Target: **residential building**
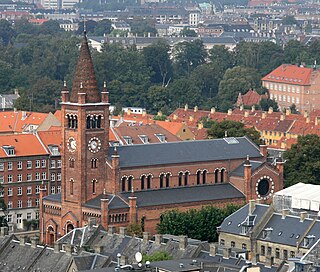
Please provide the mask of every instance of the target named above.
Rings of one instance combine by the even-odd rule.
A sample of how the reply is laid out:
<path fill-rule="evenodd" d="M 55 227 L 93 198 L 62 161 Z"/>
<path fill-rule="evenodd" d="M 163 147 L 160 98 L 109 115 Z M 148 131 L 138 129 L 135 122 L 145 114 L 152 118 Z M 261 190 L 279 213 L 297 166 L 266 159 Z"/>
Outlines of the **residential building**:
<path fill-rule="evenodd" d="M 318 69 L 303 67 L 305 66 L 299 66 L 287 64 L 283 64 L 264 77 L 262 81 L 263 86 L 269 91 L 270 98 L 276 101 L 281 109 L 289 108 L 292 104 L 296 105 L 297 110 L 301 112 L 305 110 L 309 112 L 316 109 L 320 109 L 320 73 Z"/>
<path fill-rule="evenodd" d="M 250 106 L 259 105 L 261 100 L 263 99 L 267 99 L 268 97 L 269 96 L 265 94 L 263 95 L 258 94 L 256 91 L 251 89 L 244 94 L 239 93 L 236 104 L 234 104 L 238 107 L 243 106 Z"/>
<path fill-rule="evenodd" d="M 111 225 L 119 228 L 130 224 L 143 223 L 146 231 L 154 232 L 161 214 L 169 209 L 176 208 L 183 210 L 210 205 L 223 206 L 229 203 L 242 203 L 251 199 L 259 198 L 267 203 L 274 193 L 283 188 L 283 162 L 278 162 L 275 167 L 266 162 L 266 146 L 257 147 L 247 137 L 229 138 L 201 141 L 183 141 L 179 142 L 131 145 L 125 145 L 113 148 L 109 148 L 109 104 L 108 91 L 105 85 L 100 95 L 97 85 L 94 69 L 86 36 L 84 36 L 80 49 L 80 53 L 71 91 L 65 86 L 62 91 L 61 118 L 62 116 L 62 194 L 47 195 L 48 189 L 44 187 L 41 191 L 42 204 L 40 210 L 42 226 L 40 231 L 41 239 L 44 243 L 50 244 L 74 229 L 88 224 L 90 220 L 94 220 L 106 228 Z"/>
<path fill-rule="evenodd" d="M 16 91 L 15 89 L 14 94 L 1 94 L 0 97 L 0 110 L 10 110 L 14 109 L 14 103 L 20 96 L 17 89 Z"/>

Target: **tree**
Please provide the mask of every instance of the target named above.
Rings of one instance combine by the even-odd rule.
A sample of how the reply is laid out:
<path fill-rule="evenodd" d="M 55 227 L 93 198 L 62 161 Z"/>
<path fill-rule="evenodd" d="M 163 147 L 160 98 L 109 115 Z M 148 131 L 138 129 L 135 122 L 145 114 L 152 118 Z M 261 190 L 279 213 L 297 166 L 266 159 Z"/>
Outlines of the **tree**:
<path fill-rule="evenodd" d="M 89 33 L 94 33 L 95 29 L 96 25 L 97 27 L 97 22 L 92 20 L 87 20 L 85 23 L 86 28 L 86 32 Z M 79 26 L 77 31 L 75 32 L 78 34 L 83 34 L 84 32 L 84 21 L 78 23 Z"/>
<path fill-rule="evenodd" d="M 225 72 L 228 68 L 232 68 L 234 64 L 234 54 L 228 50 L 225 46 L 213 46 L 209 51 L 209 58 L 212 64 L 213 64 L 222 68 L 220 69 L 223 70 Z"/>
<path fill-rule="evenodd" d="M 284 25 L 296 25 L 297 23 L 297 21 L 294 16 L 288 15 L 284 17 L 283 16 L 282 23 Z"/>
<path fill-rule="evenodd" d="M 6 20 L 2 19 L 0 21 L 0 33 L 1 43 L 5 45 L 7 45 L 12 42 L 12 40 L 16 34 L 10 22 Z"/>
<path fill-rule="evenodd" d="M 148 90 L 148 96 L 147 94 L 148 104 L 148 111 L 149 109 L 151 113 L 156 113 L 159 111 L 163 111 L 163 110 L 167 104 L 168 105 L 170 101 L 169 100 L 169 93 L 167 88 L 160 86 L 158 86 L 154 85 L 156 86 L 151 86 Z"/>
<path fill-rule="evenodd" d="M 181 29 L 180 35 L 183 37 L 197 37 L 197 33 L 193 30 L 189 29 L 191 28 L 185 27 L 184 27 L 182 31 Z"/>
<path fill-rule="evenodd" d="M 180 212 L 176 210 L 172 210 L 166 212 L 160 216 L 160 222 L 157 226 L 158 233 L 163 234 L 182 235 L 186 235 L 191 238 L 198 239 L 204 241 L 212 242 L 217 241 L 218 236 L 216 228 L 221 225 L 222 221 L 228 216 L 241 207 L 234 205 L 230 204 L 223 208 L 219 208 L 212 206 L 207 206 L 203 207 L 199 210 L 192 209 L 186 212 Z"/>
<path fill-rule="evenodd" d="M 270 98 L 266 99 L 261 99 L 260 104 L 261 109 L 264 111 L 268 111 L 271 106 L 275 112 L 279 111 L 279 107 L 276 101 L 272 99 L 268 99 Z"/>
<path fill-rule="evenodd" d="M 292 104 L 290 107 L 290 109 L 291 113 L 295 114 L 299 113 L 297 109 L 295 104 Z"/>
<path fill-rule="evenodd" d="M 247 90 L 251 89 L 255 89 L 259 87 L 261 83 L 260 81 L 261 77 L 255 69 L 238 66 L 227 70 L 222 79 L 219 85 L 219 90 L 218 94 L 221 100 L 231 101 L 229 102 L 235 103 L 238 95 L 240 93 L 244 94 Z"/>
<path fill-rule="evenodd" d="M 297 144 L 292 145 L 291 149 L 287 150 L 284 154 L 284 158 L 286 162 L 284 170 L 285 187 L 287 187 L 300 182 L 305 183 L 320 184 L 320 137 L 314 134 L 310 134 L 305 136 L 299 136 Z"/>
<path fill-rule="evenodd" d="M 137 223 L 132 223 L 128 225 L 128 233 L 131 237 L 132 236 L 142 237 L 143 232 L 141 224 Z"/>
<path fill-rule="evenodd" d="M 110 34 L 112 30 L 111 21 L 107 19 L 103 19 L 103 20 L 98 21 L 96 26 L 95 27 L 94 31 L 94 35 L 99 36 L 103 36 L 105 34 Z"/>
<path fill-rule="evenodd" d="M 154 21 L 150 19 L 134 18 L 134 19 L 129 21 L 129 22 L 131 26 L 131 32 L 135 35 L 142 36 L 146 36 L 150 34 L 151 36 L 155 36 L 157 33 L 157 31 L 155 27 L 155 21 Z"/>
<path fill-rule="evenodd" d="M 221 122 L 212 121 L 211 118 L 204 123 L 204 127 L 208 128 L 207 134 L 209 139 L 210 138 L 221 138 L 225 137 L 226 132 L 228 137 L 239 137 L 246 136 L 249 138 L 258 145 L 261 144 L 260 135 L 259 133 L 254 127 L 250 128 L 246 128 L 243 123 L 230 120 L 225 120 Z"/>
<path fill-rule="evenodd" d="M 153 262 L 159 261 L 170 260 L 174 258 L 172 256 L 167 253 L 169 252 L 163 251 L 157 251 L 150 255 L 146 254 L 143 254 L 142 262 L 144 262 L 145 263 L 146 261 Z"/>

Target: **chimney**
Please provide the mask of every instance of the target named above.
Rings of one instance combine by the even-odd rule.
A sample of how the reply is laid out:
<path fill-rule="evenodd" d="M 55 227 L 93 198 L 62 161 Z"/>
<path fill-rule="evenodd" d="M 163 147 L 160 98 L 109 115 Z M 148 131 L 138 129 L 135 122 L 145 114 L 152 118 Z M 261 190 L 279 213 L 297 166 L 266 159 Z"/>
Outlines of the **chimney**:
<path fill-rule="evenodd" d="M 320 117 L 316 116 L 318 117 L 315 117 L 315 124 L 317 127 L 320 123 Z"/>
<path fill-rule="evenodd" d="M 284 114 L 281 114 L 280 117 L 280 121 L 283 121 L 285 118 Z"/>
<path fill-rule="evenodd" d="M 251 109 L 251 112 L 255 112 L 255 105 L 253 105 Z"/>
<path fill-rule="evenodd" d="M 267 145 L 261 145 L 259 146 L 260 152 L 260 154 L 263 155 L 263 156 L 266 161 L 268 154 Z"/>
<path fill-rule="evenodd" d="M 274 264 L 274 257 L 268 256 L 266 256 L 265 266 L 268 267 L 272 267 Z"/>
<path fill-rule="evenodd" d="M 282 217 L 280 218 L 284 219 L 289 215 L 290 211 L 289 209 L 282 209 Z"/>
<path fill-rule="evenodd" d="M 203 129 L 203 123 L 201 122 L 199 123 L 198 124 L 198 130 Z"/>
<path fill-rule="evenodd" d="M 252 215 L 255 209 L 256 205 L 256 201 L 254 200 L 249 200 L 249 215 Z"/>
<path fill-rule="evenodd" d="M 289 108 L 287 109 L 286 110 L 286 114 L 288 117 L 291 113 L 291 109 Z"/>
<path fill-rule="evenodd" d="M 228 112 L 227 113 L 229 116 L 232 115 L 232 109 L 228 109 Z"/>
<path fill-rule="evenodd" d="M 210 243 L 210 255 L 212 256 L 216 256 L 216 255 L 218 252 L 218 245 L 215 243 Z"/>
<path fill-rule="evenodd" d="M 155 237 L 155 244 L 157 245 L 161 245 L 162 241 L 162 235 L 158 234 L 156 234 Z"/>
<path fill-rule="evenodd" d="M 20 245 L 24 246 L 27 240 L 27 236 L 21 236 L 20 239 Z"/>
<path fill-rule="evenodd" d="M 102 198 L 100 201 L 101 213 L 101 223 L 104 228 L 108 228 L 108 226 L 109 220 L 108 222 L 109 214 L 109 200 L 107 199 Z"/>
<path fill-rule="evenodd" d="M 173 114 L 173 120 L 177 120 L 178 118 L 179 117 L 175 114 Z"/>
<path fill-rule="evenodd" d="M 279 174 L 279 181 L 280 181 L 278 186 L 279 186 L 280 189 L 283 189 L 284 177 L 284 163 L 281 157 L 279 157 L 276 161 L 276 169 L 278 170 Z"/>
<path fill-rule="evenodd" d="M 301 213 L 300 211 L 300 222 L 304 222 L 305 219 L 308 218 L 308 213 L 306 211 L 302 211 Z"/>
<path fill-rule="evenodd" d="M 264 119 L 266 119 L 266 112 L 264 111 L 263 110 L 261 118 Z"/>
<path fill-rule="evenodd" d="M 197 112 L 198 110 L 198 106 L 195 106 L 194 108 L 194 112 Z"/>
<path fill-rule="evenodd" d="M 65 244 L 64 247 L 66 254 L 67 255 L 71 256 L 74 251 L 74 246 L 70 244 Z"/>
<path fill-rule="evenodd" d="M 33 237 L 31 237 L 31 246 L 32 248 L 36 248 L 39 243 L 39 237 L 35 236 Z"/>
<path fill-rule="evenodd" d="M 192 115 L 189 116 L 189 120 L 190 122 L 194 121 L 194 116 Z"/>
<path fill-rule="evenodd" d="M 272 114 L 273 112 L 273 107 L 269 107 L 268 112 L 268 114 Z"/>
<path fill-rule="evenodd" d="M 225 247 L 223 249 L 223 258 L 228 259 L 231 257 L 231 248 Z"/>
<path fill-rule="evenodd" d="M 109 226 L 108 229 L 108 235 L 114 235 L 112 234 L 116 233 L 116 227 L 114 226 Z"/>
<path fill-rule="evenodd" d="M 249 156 L 247 156 L 247 160 L 244 163 L 244 193 L 248 202 L 250 200 L 252 199 L 251 185 L 252 171 L 252 166 L 249 159 Z"/>
<path fill-rule="evenodd" d="M 158 111 L 157 116 L 162 117 L 162 115 L 163 115 L 161 111 Z"/>
<path fill-rule="evenodd" d="M 247 111 L 244 112 L 244 116 L 246 119 L 249 115 L 249 112 Z"/>
<path fill-rule="evenodd" d="M 210 111 L 211 114 L 214 114 L 216 111 L 215 107 L 212 107 Z"/>
<path fill-rule="evenodd" d="M 308 111 L 305 110 L 304 113 L 303 117 L 304 115 L 304 118 L 307 118 L 309 114 Z"/>
<path fill-rule="evenodd" d="M 128 263 L 128 257 L 124 255 L 121 255 L 120 260 L 120 265 L 123 266 L 127 265 Z"/>
<path fill-rule="evenodd" d="M 120 227 L 119 232 L 119 236 L 121 237 L 125 237 L 127 234 L 127 228 L 125 227 Z"/>
<path fill-rule="evenodd" d="M 102 254 L 103 252 L 103 250 L 104 246 L 100 245 L 95 245 L 94 248 L 94 252 L 98 254 Z"/>
<path fill-rule="evenodd" d="M 22 115 L 21 120 L 25 120 L 27 116 L 27 112 L 26 111 L 22 111 Z"/>
<path fill-rule="evenodd" d="M 241 104 L 239 108 L 241 112 L 242 111 L 244 110 L 244 106 L 242 105 Z"/>
<path fill-rule="evenodd" d="M 309 124 L 310 122 L 310 118 L 309 114 L 306 118 L 306 123 Z"/>
<path fill-rule="evenodd" d="M 143 232 L 143 242 L 147 244 L 149 242 L 150 238 L 150 233 L 148 232 Z"/>
<path fill-rule="evenodd" d="M 59 253 L 61 249 L 61 246 L 59 242 L 55 242 L 54 245 L 54 253 Z"/>
<path fill-rule="evenodd" d="M 187 111 L 188 109 L 188 104 L 185 104 L 184 111 Z"/>
<path fill-rule="evenodd" d="M 188 237 L 186 236 L 179 236 L 179 249 L 181 250 L 185 250 L 187 248 L 188 242 Z"/>
<path fill-rule="evenodd" d="M 129 109 L 128 107 L 127 114 L 127 115 L 131 115 L 131 111 L 132 112 L 130 107 Z"/>
<path fill-rule="evenodd" d="M 145 117 L 146 115 L 146 110 L 143 110 L 142 112 L 142 116 Z"/>

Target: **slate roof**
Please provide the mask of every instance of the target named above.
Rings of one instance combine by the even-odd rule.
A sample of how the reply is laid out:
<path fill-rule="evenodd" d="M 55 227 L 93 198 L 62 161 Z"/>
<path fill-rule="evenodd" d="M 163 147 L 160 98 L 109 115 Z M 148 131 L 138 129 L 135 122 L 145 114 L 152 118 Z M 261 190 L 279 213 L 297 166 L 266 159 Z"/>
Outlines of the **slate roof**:
<path fill-rule="evenodd" d="M 244 166 L 245 162 L 244 161 L 241 165 L 234 170 L 232 171 L 230 175 L 233 176 L 238 176 L 243 177 L 244 175 Z M 263 164 L 263 162 L 257 161 L 250 161 L 252 168 L 252 172 L 253 172 L 259 167 Z"/>
<path fill-rule="evenodd" d="M 127 167 L 148 166 L 166 164 L 189 163 L 228 160 L 246 158 L 248 154 L 252 158 L 258 158 L 262 157 L 257 146 L 245 137 L 234 138 L 239 143 L 229 144 L 227 142 L 230 138 L 222 139 L 176 142 L 155 144 L 141 145 L 121 146 L 117 148 L 118 153 L 120 156 L 120 167 Z M 113 149 L 110 149 L 109 154 L 109 160 L 114 151 Z"/>
<path fill-rule="evenodd" d="M 61 202 L 61 193 L 56 193 L 58 194 L 52 194 L 44 197 L 43 199 L 47 200 L 48 201 L 57 202 Z"/>
<path fill-rule="evenodd" d="M 233 198 L 244 198 L 244 194 L 229 183 L 224 183 L 222 184 L 215 184 L 196 186 L 183 187 L 177 188 L 163 189 L 144 191 L 135 192 L 134 194 L 137 198 L 137 207 L 143 207 L 157 205 L 163 205 L 178 204 L 188 202 L 195 202 L 210 201 L 226 199 Z M 126 193 L 120 193 L 124 198 L 128 198 L 132 194 L 128 192 Z"/>
<path fill-rule="evenodd" d="M 125 202 L 118 196 L 110 194 L 106 194 L 106 195 L 101 194 L 95 198 L 90 200 L 84 204 L 85 207 L 96 208 L 100 208 L 101 206 L 101 200 L 102 198 L 109 199 L 109 204 L 108 206 L 110 210 L 115 209 L 127 208 L 129 207 L 128 203 Z"/>

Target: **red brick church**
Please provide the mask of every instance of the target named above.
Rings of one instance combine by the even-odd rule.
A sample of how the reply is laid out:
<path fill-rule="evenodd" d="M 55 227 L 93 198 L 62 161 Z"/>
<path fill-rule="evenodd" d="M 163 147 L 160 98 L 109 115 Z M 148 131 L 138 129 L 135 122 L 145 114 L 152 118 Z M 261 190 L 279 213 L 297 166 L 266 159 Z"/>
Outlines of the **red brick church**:
<path fill-rule="evenodd" d="M 109 146 L 109 109 L 108 92 L 105 86 L 101 93 L 98 89 L 93 65 L 86 37 L 81 42 L 80 54 L 71 91 L 65 86 L 62 91 L 62 160 L 62 194 L 47 195 L 46 187 L 41 192 L 40 223 L 41 240 L 45 243 L 51 244 L 72 229 L 84 226 L 90 220 L 107 227 L 111 225 L 118 227 L 134 223 L 143 223 L 145 230 L 154 233 L 161 214 L 170 209 L 186 210 L 192 208 L 199 208 L 205 205 L 213 205 L 222 206 L 228 203 L 243 203 L 251 199 L 259 198 L 266 201 L 277 191 L 283 188 L 283 161 L 278 161 L 274 167 L 266 162 L 266 146 L 258 147 L 246 137 L 217 139 L 212 140 L 132 145 L 126 145 L 115 148 Z"/>

